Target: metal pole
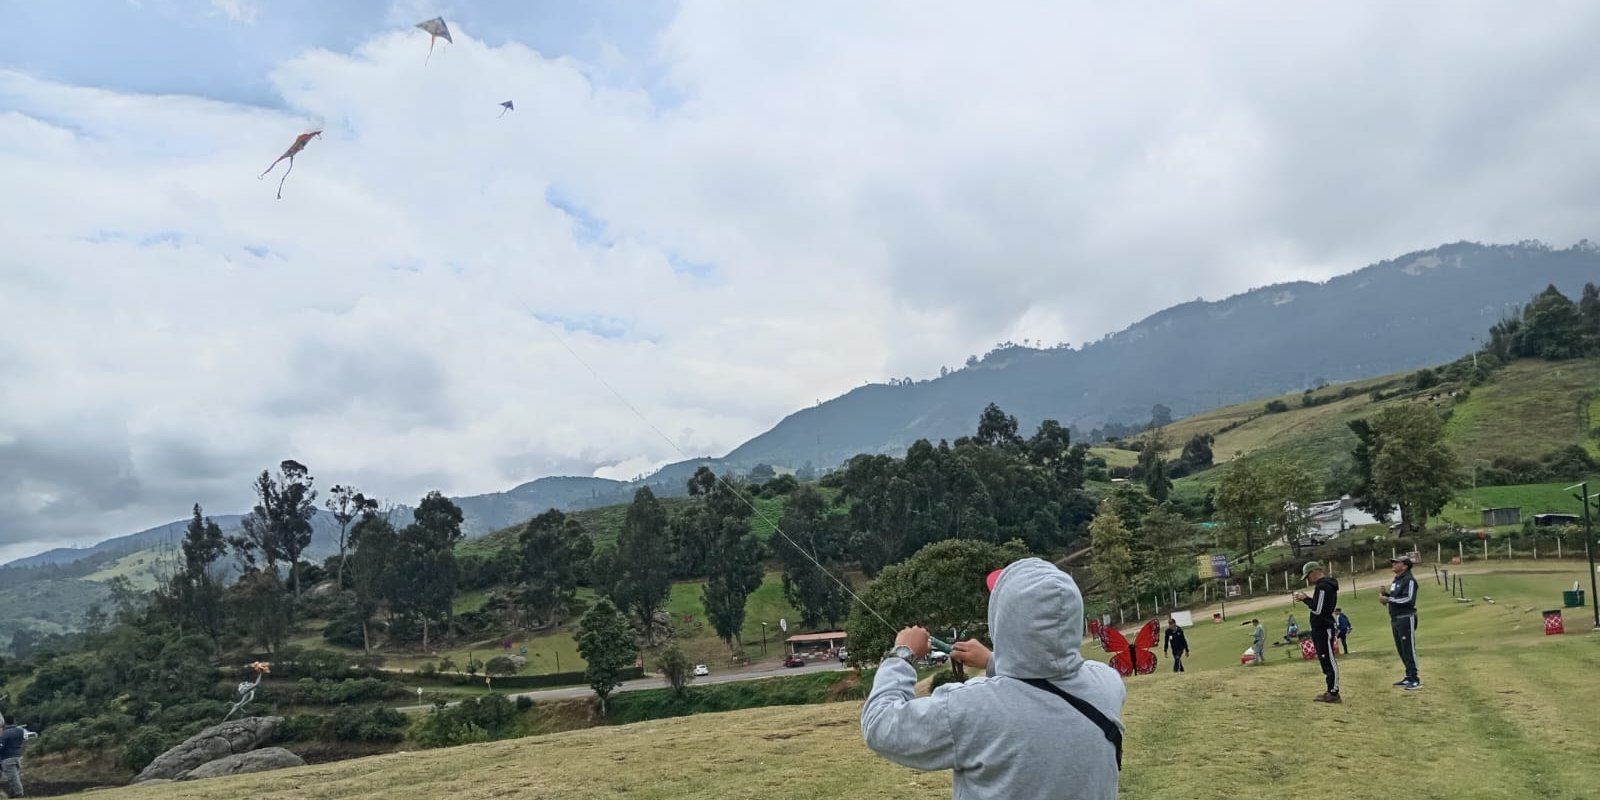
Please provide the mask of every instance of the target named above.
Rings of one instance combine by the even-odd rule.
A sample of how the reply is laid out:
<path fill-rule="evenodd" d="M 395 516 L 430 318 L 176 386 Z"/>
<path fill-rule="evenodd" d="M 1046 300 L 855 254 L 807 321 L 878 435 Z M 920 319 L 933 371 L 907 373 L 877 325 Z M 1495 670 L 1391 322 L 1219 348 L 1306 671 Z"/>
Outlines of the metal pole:
<path fill-rule="evenodd" d="M 1589 486 L 1585 481 L 1572 489 L 1581 487 L 1581 493 L 1577 496 L 1583 508 L 1585 531 L 1585 548 L 1588 564 L 1589 576 L 1591 580 L 1591 597 L 1594 613 L 1594 630 L 1600 630 L 1600 587 L 1597 587 L 1596 569 L 1593 540 L 1594 536 L 1593 521 L 1591 514 Z"/>

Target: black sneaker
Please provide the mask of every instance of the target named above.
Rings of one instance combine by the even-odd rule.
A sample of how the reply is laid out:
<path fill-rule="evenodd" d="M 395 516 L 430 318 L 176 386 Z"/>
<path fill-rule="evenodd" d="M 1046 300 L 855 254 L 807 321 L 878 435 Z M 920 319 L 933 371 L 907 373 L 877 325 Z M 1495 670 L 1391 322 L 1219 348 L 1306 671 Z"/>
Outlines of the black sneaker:
<path fill-rule="evenodd" d="M 1393 687 L 1400 688 L 1407 688 L 1408 684 L 1411 683 L 1409 679 L 1404 678 L 1392 684 Z"/>
<path fill-rule="evenodd" d="M 1419 679 L 1411 679 L 1404 682 L 1403 689 L 1408 691 L 1420 689 L 1422 685 Z"/>
<path fill-rule="evenodd" d="M 1326 693 L 1326 692 L 1317 696 L 1313 701 L 1334 704 L 1338 704 L 1342 703 L 1340 694 L 1336 693 Z"/>

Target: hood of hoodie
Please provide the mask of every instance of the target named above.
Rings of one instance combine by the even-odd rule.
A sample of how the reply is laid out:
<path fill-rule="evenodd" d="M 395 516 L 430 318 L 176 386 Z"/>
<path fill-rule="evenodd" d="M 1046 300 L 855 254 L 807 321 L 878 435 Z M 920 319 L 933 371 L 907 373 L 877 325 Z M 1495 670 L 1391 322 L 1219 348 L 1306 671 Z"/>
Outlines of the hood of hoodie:
<path fill-rule="evenodd" d="M 1027 558 L 1012 563 L 1004 569 L 991 594 L 988 610 L 989 630 L 994 644 L 995 674 L 1015 678 L 1065 679 L 1076 675 L 1084 662 L 1080 652 L 1083 636 L 1083 598 L 1072 577 L 1052 564 L 1039 558 Z"/>

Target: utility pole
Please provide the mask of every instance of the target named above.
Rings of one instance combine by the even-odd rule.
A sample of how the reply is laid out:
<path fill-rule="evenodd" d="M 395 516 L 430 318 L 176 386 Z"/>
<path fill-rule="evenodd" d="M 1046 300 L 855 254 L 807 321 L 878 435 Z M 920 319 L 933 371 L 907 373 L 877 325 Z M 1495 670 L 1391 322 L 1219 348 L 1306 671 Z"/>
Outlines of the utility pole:
<path fill-rule="evenodd" d="M 1590 496 L 1588 483 L 1584 482 L 1568 489 L 1580 488 L 1580 492 L 1576 497 L 1582 506 L 1585 528 L 1585 549 L 1588 561 L 1588 568 L 1591 585 L 1590 595 L 1594 612 L 1594 629 L 1600 631 L 1600 591 L 1597 591 L 1597 583 L 1594 544 L 1593 516 L 1591 512 L 1591 500 L 1600 495 Z"/>

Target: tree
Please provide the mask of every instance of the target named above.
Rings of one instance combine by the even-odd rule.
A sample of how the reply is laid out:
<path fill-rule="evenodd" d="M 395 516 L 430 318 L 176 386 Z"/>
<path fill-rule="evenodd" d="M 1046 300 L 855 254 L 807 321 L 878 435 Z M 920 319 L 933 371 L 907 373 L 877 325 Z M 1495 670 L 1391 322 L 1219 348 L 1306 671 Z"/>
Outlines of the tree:
<path fill-rule="evenodd" d="M 1162 404 L 1158 403 L 1152 406 L 1150 428 L 1158 428 L 1170 425 L 1173 421 L 1172 409 Z"/>
<path fill-rule="evenodd" d="M 1401 518 L 1407 532 L 1417 532 L 1425 529 L 1427 519 L 1439 513 L 1453 497 L 1460 481 L 1457 459 L 1444 442 L 1444 426 L 1442 417 L 1427 406 L 1409 405 L 1387 407 L 1373 419 L 1372 426 L 1376 447 L 1372 460 L 1372 480 L 1380 495 L 1394 498 L 1401 511 Z"/>
<path fill-rule="evenodd" d="M 615 580 L 610 596 L 619 608 L 634 618 L 648 641 L 653 641 L 656 612 L 663 607 L 671 588 L 670 561 L 665 510 L 648 487 L 641 487 L 636 491 L 617 542 L 613 566 Z"/>
<path fill-rule="evenodd" d="M 736 653 L 744 623 L 748 596 L 761 585 L 763 574 L 761 567 L 762 548 L 759 542 L 752 536 L 747 521 L 724 516 L 712 559 L 712 572 L 702 591 L 702 606 L 719 637 Z"/>
<path fill-rule="evenodd" d="M 1191 472 L 1203 470 L 1211 467 L 1214 463 L 1213 445 L 1215 440 L 1213 434 L 1195 434 L 1185 445 L 1180 456 L 1180 463 L 1184 464 Z"/>
<path fill-rule="evenodd" d="M 1196 527 L 1164 506 L 1150 511 L 1141 519 L 1136 540 L 1137 583 L 1143 586 L 1160 590 L 1170 589 L 1173 585 L 1173 578 L 1181 569 L 1192 568 L 1190 545 L 1195 536 Z"/>
<path fill-rule="evenodd" d="M 782 581 L 785 598 L 800 612 L 801 625 L 813 628 L 825 620 L 831 628 L 848 613 L 850 601 L 840 582 L 844 580 L 843 571 L 839 566 L 846 544 L 842 529 L 828 513 L 825 498 L 812 486 L 803 486 L 791 495 L 779 525 L 784 535 L 772 537 L 769 544 L 783 566 Z"/>
<path fill-rule="evenodd" d="M 670 644 L 659 653 L 656 663 L 657 670 L 662 673 L 674 693 L 679 696 L 685 695 L 692 678 L 692 671 L 689 661 L 679 646 L 675 642 Z"/>
<path fill-rule="evenodd" d="M 751 482 L 762 482 L 776 478 L 776 470 L 770 465 L 763 463 L 753 466 L 749 473 L 749 478 Z"/>
<path fill-rule="evenodd" d="M 1600 287 L 1591 282 L 1585 285 L 1578 305 L 1582 326 L 1588 339 L 1587 349 L 1592 353 L 1600 350 Z"/>
<path fill-rule="evenodd" d="M 244 575 L 227 591 L 227 602 L 234 618 L 239 621 L 254 644 L 269 652 L 276 650 L 285 642 L 289 629 L 289 605 L 283 585 L 275 571 L 255 570 Z"/>
<path fill-rule="evenodd" d="M 621 673 L 634 661 L 636 652 L 633 640 L 621 615 L 610 599 L 601 597 L 580 620 L 577 645 L 580 654 L 586 662 L 585 679 L 600 700 L 602 717 L 606 712 L 606 702 L 609 695 L 622 682 Z"/>
<path fill-rule="evenodd" d="M 1134 471 L 1134 477 L 1143 483 L 1150 495 L 1159 502 L 1164 502 L 1170 494 L 1172 484 L 1167 475 L 1167 469 L 1163 454 L 1168 446 L 1162 430 L 1156 428 L 1146 437 L 1141 448 Z"/>
<path fill-rule="evenodd" d="M 516 675 L 520 671 L 511 658 L 501 655 L 489 659 L 486 663 L 484 668 L 487 675 L 497 677 Z"/>
<path fill-rule="evenodd" d="M 329 496 L 325 501 L 325 506 L 339 524 L 338 543 L 338 569 L 336 575 L 336 585 L 343 589 L 348 551 L 348 533 L 350 526 L 359 516 L 368 511 L 376 511 L 378 503 L 376 499 L 368 498 L 353 487 L 344 485 L 335 485 L 330 491 Z"/>
<path fill-rule="evenodd" d="M 988 596 L 985 579 L 989 573 L 1028 555 L 1025 545 L 1017 539 L 1003 544 L 969 540 L 946 540 L 929 544 L 901 563 L 888 566 L 861 593 L 862 602 L 853 605 L 846 626 L 852 657 L 858 664 L 874 661 L 891 646 L 899 625 L 913 619 L 944 639 L 953 629 L 958 635 L 976 636 L 987 621 Z"/>
<path fill-rule="evenodd" d="M 1224 533 L 1232 545 L 1244 551 L 1247 560 L 1254 569 L 1254 554 L 1259 548 L 1278 536 L 1286 536 L 1292 543 L 1299 538 L 1307 508 L 1313 502 L 1317 486 L 1314 477 L 1297 463 L 1256 457 L 1235 459 L 1217 487 L 1215 501 L 1217 515 L 1224 526 Z"/>
<path fill-rule="evenodd" d="M 316 493 L 312 486 L 313 480 L 305 466 L 294 460 L 286 460 L 280 463 L 280 472 L 276 478 L 264 470 L 253 483 L 258 502 L 241 521 L 241 535 L 229 540 L 247 569 L 255 565 L 258 557 L 265 561 L 268 571 L 275 571 L 279 562 L 287 562 L 297 599 L 301 588 L 296 566 L 301 555 L 311 542 Z"/>
<path fill-rule="evenodd" d="M 398 546 L 398 533 L 385 515 L 379 514 L 373 509 L 361 515 L 352 529 L 350 536 L 353 550 L 351 567 L 352 589 L 355 595 L 357 612 L 361 620 L 364 651 L 370 652 L 372 646 L 370 623 L 384 599 L 391 594 L 390 584 Z"/>
<path fill-rule="evenodd" d="M 1551 284 L 1523 309 L 1523 325 L 1517 340 L 1515 354 L 1522 357 L 1534 357 L 1555 360 L 1575 358 L 1584 355 L 1583 321 L 1578 307 Z"/>
<path fill-rule="evenodd" d="M 222 604 L 224 583 L 214 564 L 226 553 L 227 544 L 221 529 L 213 520 L 203 517 L 201 506 L 195 503 L 191 520 L 186 529 L 182 548 L 184 559 L 183 567 L 173 578 L 173 592 L 178 601 L 181 619 L 187 620 L 206 634 L 212 641 L 214 646 L 220 646 L 220 635 L 227 619 Z"/>
<path fill-rule="evenodd" d="M 1109 497 L 1102 501 L 1089 527 L 1092 551 L 1091 565 L 1098 580 L 1100 589 L 1111 599 L 1113 605 L 1120 606 L 1132 593 L 1135 583 L 1134 563 L 1130 546 L 1131 535 L 1122 520 L 1116 499 Z"/>
<path fill-rule="evenodd" d="M 1397 505 L 1397 499 L 1381 490 L 1375 479 L 1373 467 L 1379 447 L 1378 433 L 1371 419 L 1359 419 L 1348 422 L 1348 427 L 1356 436 L 1357 442 L 1352 451 L 1354 486 L 1350 493 L 1357 507 L 1368 513 L 1381 522 L 1387 522 Z"/>
<path fill-rule="evenodd" d="M 390 608 L 421 623 L 424 649 L 430 647 L 432 625 L 442 620 L 448 637 L 454 621 L 453 602 L 459 586 L 459 569 L 454 554 L 454 547 L 463 537 L 460 526 L 464 516 L 458 506 L 435 490 L 425 496 L 413 512 L 414 522 L 399 531 L 385 584 Z"/>
<path fill-rule="evenodd" d="M 558 510 L 552 509 L 528 521 L 519 535 L 520 559 L 518 600 L 535 628 L 558 624 L 575 599 L 580 569 L 593 555 L 592 540 L 579 522 Z"/>
<path fill-rule="evenodd" d="M 978 443 L 988 446 L 1022 445 L 1023 441 L 1018 434 L 1018 422 L 1016 417 L 1007 414 L 994 403 L 989 403 L 980 416 L 976 437 Z"/>

